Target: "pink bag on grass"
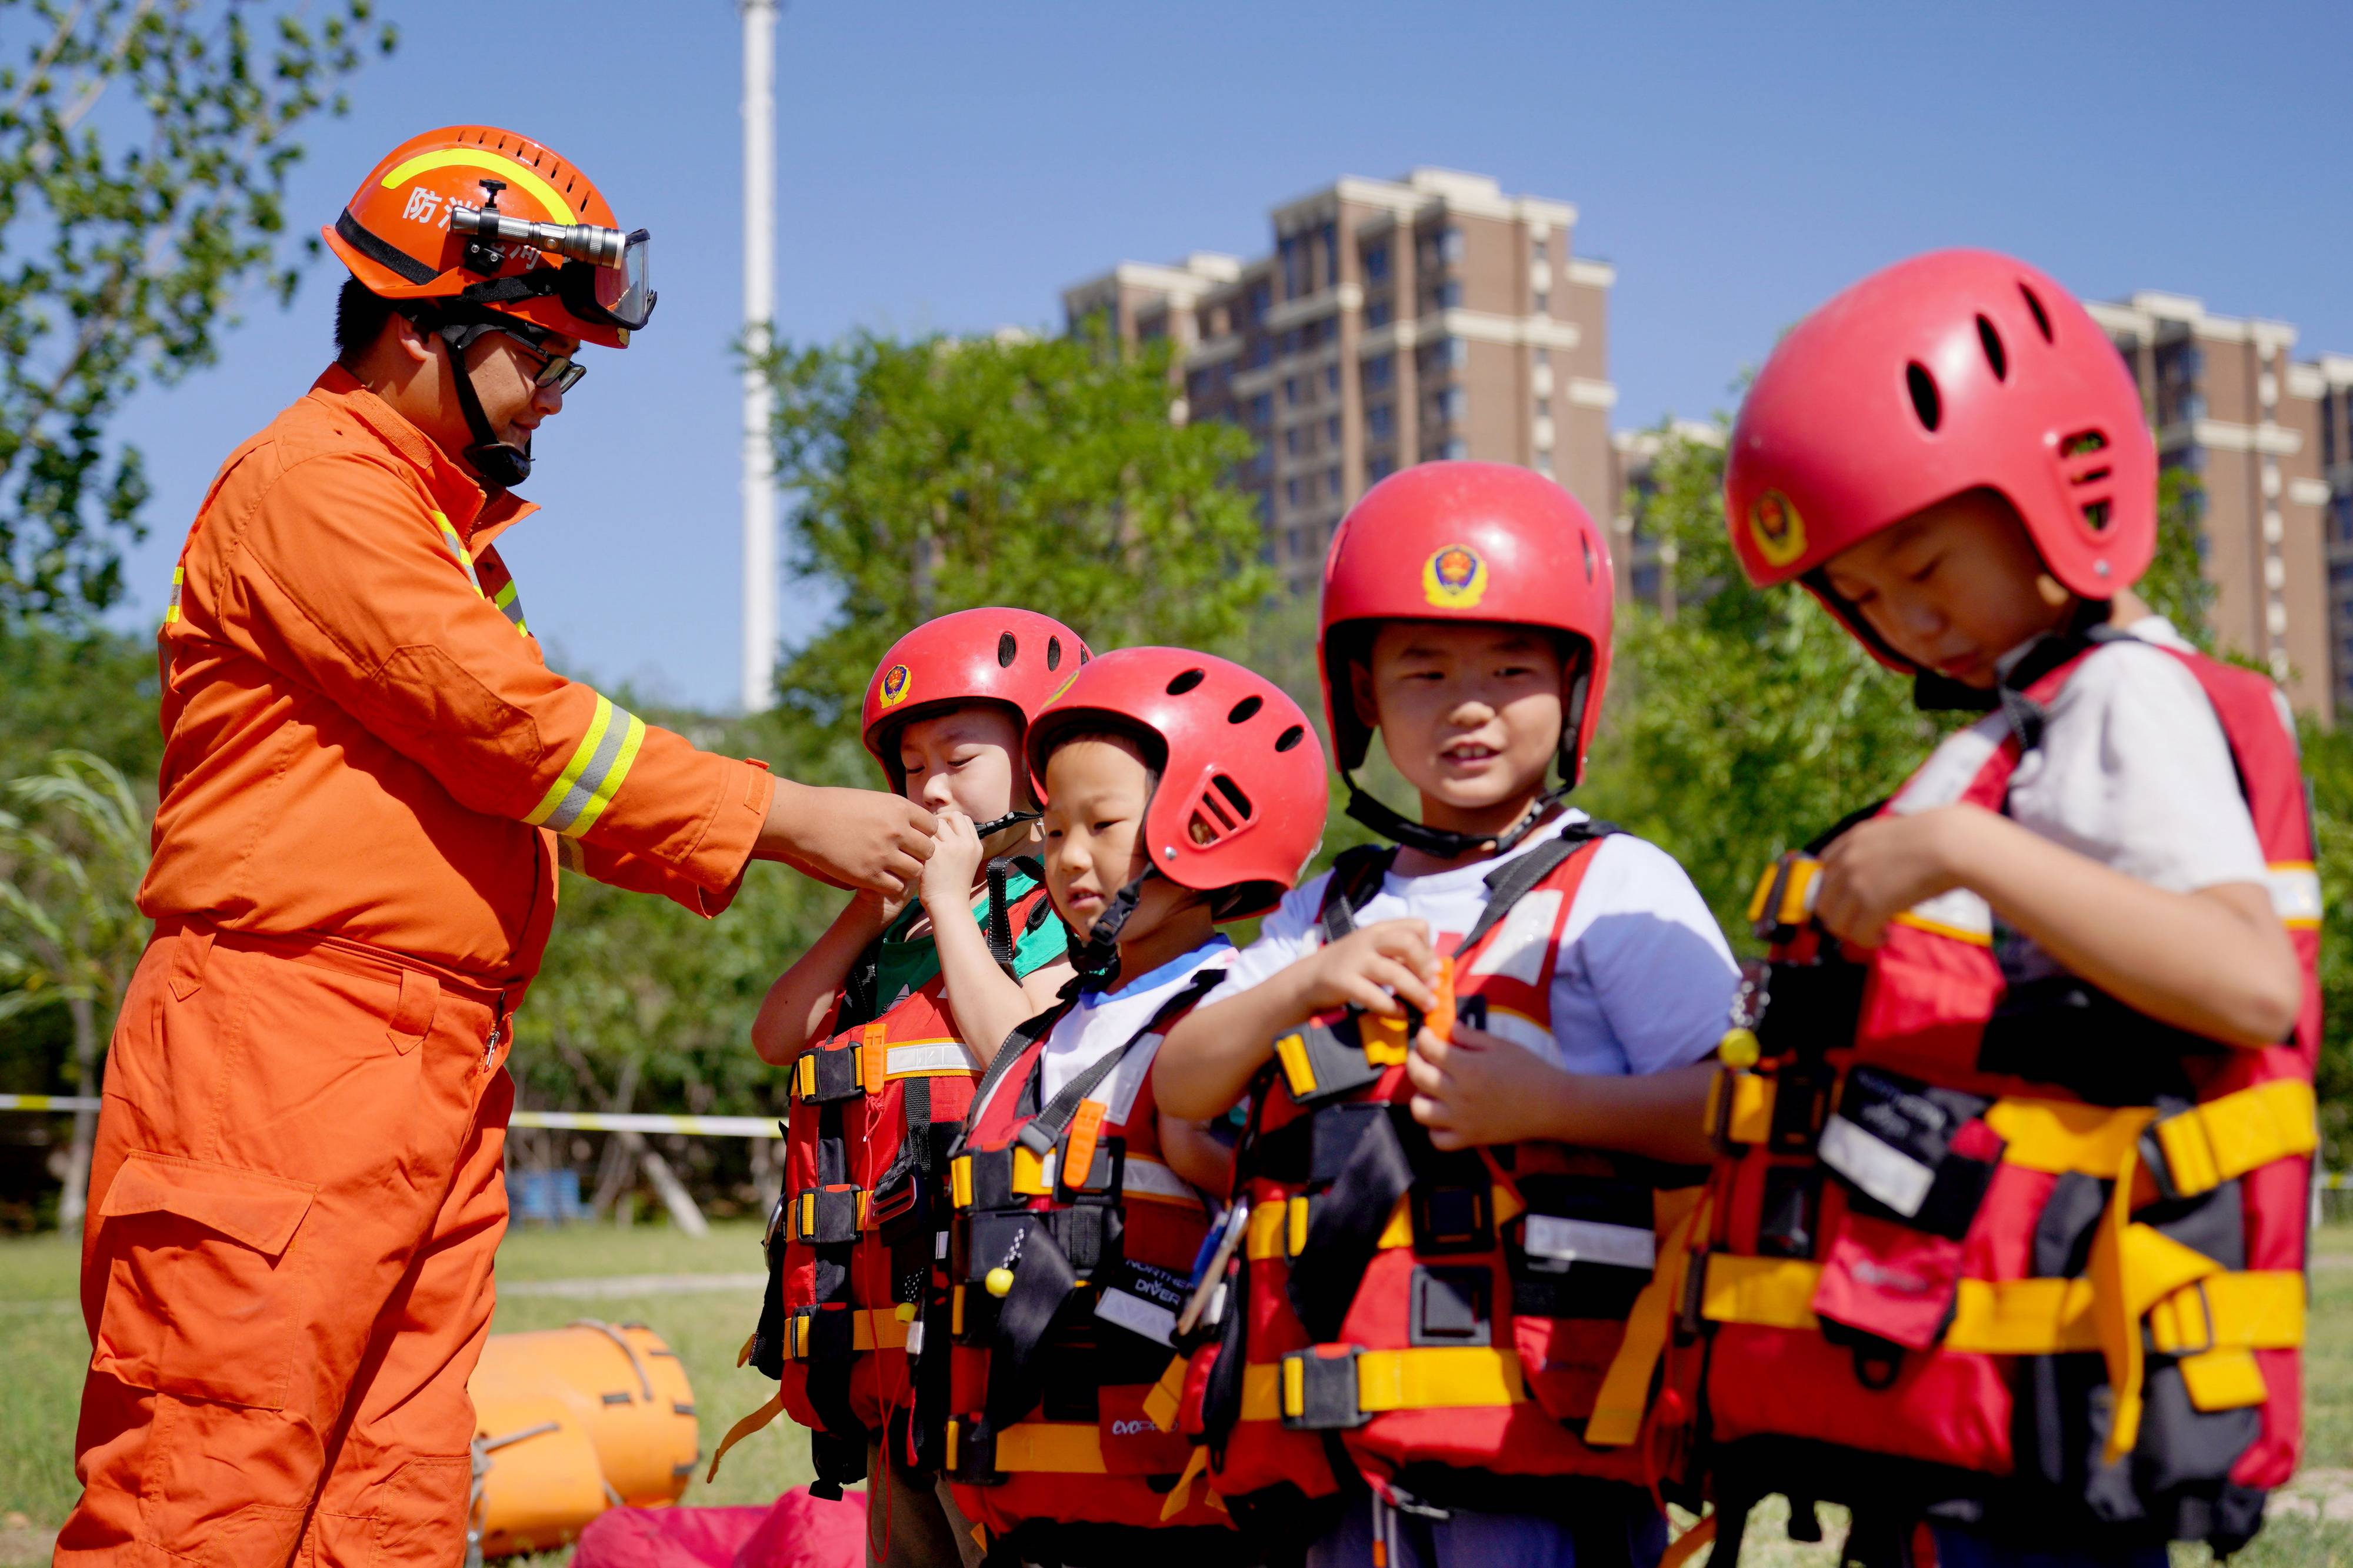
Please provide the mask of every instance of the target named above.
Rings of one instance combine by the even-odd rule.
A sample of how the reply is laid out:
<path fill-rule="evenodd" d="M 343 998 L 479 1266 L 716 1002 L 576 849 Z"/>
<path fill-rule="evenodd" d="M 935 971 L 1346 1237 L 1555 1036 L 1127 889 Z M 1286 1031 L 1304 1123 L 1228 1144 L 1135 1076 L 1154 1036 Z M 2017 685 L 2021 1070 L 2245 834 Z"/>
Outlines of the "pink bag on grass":
<path fill-rule="evenodd" d="M 865 1497 L 852 1491 L 837 1502 L 814 1499 L 803 1489 L 794 1489 L 769 1507 L 615 1508 L 591 1521 L 581 1533 L 572 1559 L 572 1568 L 864 1568 Z"/>

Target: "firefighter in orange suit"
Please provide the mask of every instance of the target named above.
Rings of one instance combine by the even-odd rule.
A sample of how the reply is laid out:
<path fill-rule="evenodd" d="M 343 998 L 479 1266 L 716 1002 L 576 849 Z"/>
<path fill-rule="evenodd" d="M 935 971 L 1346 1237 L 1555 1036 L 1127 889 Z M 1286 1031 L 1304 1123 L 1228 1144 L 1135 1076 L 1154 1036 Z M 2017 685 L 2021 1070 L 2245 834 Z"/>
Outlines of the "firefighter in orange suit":
<path fill-rule="evenodd" d="M 749 858 L 780 859 L 837 884 L 899 893 L 929 853 L 931 817 L 895 795 L 811 789 L 695 747 L 547 668 L 492 540 L 533 510 L 509 492 L 528 474 L 532 429 L 561 409 L 583 343 L 620 349 L 652 310 L 644 232 L 625 233 L 595 185 L 551 150 L 510 132 L 470 125 L 417 136 L 377 165 L 324 237 L 353 274 L 338 304 L 339 363 L 222 467 L 189 531 L 160 640 L 166 745 L 144 910 L 157 921 L 111 1043 L 85 1237 L 82 1300 L 93 1344 L 75 1450 L 83 1493 L 58 1542 L 58 1563 L 454 1564 L 464 1552 L 473 1414 L 466 1389 L 491 1319 L 492 1257 L 507 1219 L 501 1155 L 513 1090 L 503 1068 L 513 1009 L 539 964 L 556 902 L 557 865 L 714 915 L 730 902 Z"/>

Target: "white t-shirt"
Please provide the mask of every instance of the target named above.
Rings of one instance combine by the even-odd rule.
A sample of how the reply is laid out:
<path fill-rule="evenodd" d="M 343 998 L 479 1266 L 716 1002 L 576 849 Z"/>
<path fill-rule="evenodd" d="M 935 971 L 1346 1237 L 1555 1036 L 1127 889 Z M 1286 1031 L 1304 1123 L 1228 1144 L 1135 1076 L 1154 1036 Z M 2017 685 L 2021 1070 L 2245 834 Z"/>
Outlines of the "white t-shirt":
<path fill-rule="evenodd" d="M 1620 1075 L 1656 1073 L 1698 1061 L 1718 1045 L 1737 983 L 1737 968 L 1710 911 L 1680 864 L 1656 846 L 1630 835 L 1610 835 L 1594 850 L 1567 920 L 1551 987 L 1552 1059 L 1573 1072 Z M 1475 924 L 1486 902 L 1485 879 L 1504 861 L 1528 852 L 1586 815 L 1573 810 L 1532 834 L 1507 855 L 1416 878 L 1388 874 L 1379 891 L 1355 915 L 1358 927 L 1409 917 L 1427 921 L 1440 952 L 1450 952 Z M 1292 892 L 1264 921 L 1260 937 L 1236 958 L 1227 981 L 1203 1003 L 1206 1006 L 1265 980 L 1315 949 L 1327 872 Z M 1496 942 L 1512 939 L 1508 923 Z"/>
<path fill-rule="evenodd" d="M 1084 992 L 1050 1030 L 1041 1055 L 1040 1106 L 1050 1104 L 1069 1082 L 1110 1052 L 1126 1044 L 1198 971 L 1233 954 L 1232 943 L 1221 932 L 1201 946 L 1110 992 Z M 1146 1039 L 1088 1097 L 1105 1107 L 1107 1121 L 1124 1123 L 1155 1058 L 1159 1041 Z"/>
<path fill-rule="evenodd" d="M 2268 884 L 2266 864 L 2220 721 L 2195 678 L 2166 648 L 2189 647 L 2167 619 L 2153 615 L 2123 628 L 2140 641 L 2104 644 L 2085 657 L 2048 705 L 2039 746 L 2022 758 L 2012 780 L 2006 811 L 2020 826 L 2087 858 L 2168 891 L 2187 892 L 2227 883 Z M 1890 805 L 1897 813 L 1919 812 L 1954 800 L 2010 733 L 1999 711 L 1947 738 Z M 2041 978 L 2059 967 L 2027 939 L 2005 931 L 1997 933 L 2004 967 L 2013 980 Z M 2028 651 L 2023 647 L 2004 659 L 2008 668 Z M 2294 731 L 2283 698 L 2282 721 Z"/>

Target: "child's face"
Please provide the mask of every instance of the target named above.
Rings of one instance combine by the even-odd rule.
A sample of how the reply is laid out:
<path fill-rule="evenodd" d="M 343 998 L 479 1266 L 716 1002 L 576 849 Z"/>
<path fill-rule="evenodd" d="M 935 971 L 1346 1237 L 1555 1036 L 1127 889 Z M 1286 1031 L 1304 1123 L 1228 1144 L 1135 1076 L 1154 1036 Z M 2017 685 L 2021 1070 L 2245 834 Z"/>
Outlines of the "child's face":
<path fill-rule="evenodd" d="M 933 811 L 954 807 L 981 824 L 1028 805 L 1029 792 L 1015 763 L 1022 738 L 1016 714 L 999 703 L 988 702 L 953 708 L 913 720 L 902 727 L 898 741 L 899 759 L 904 773 L 903 796 Z"/>
<path fill-rule="evenodd" d="M 1050 896 L 1059 913 L 1079 939 L 1085 940 L 1097 919 L 1121 889 L 1148 868 L 1142 827 L 1153 782 L 1149 768 L 1134 746 L 1113 739 L 1079 738 L 1058 746 L 1047 759 L 1043 862 Z M 1123 946 L 1150 934 L 1172 909 L 1193 895 L 1163 879 L 1147 882 L 1135 909 L 1119 932 Z"/>
<path fill-rule="evenodd" d="M 1828 584 L 1893 650 L 1917 666 L 1974 688 L 1991 689 L 1997 679 L 1996 660 L 2037 635 L 2056 630 L 2065 622 L 2072 600 L 2049 575 L 2023 526 L 2005 500 L 1989 491 L 1973 490 L 1933 505 L 1833 556 L 1825 568 Z"/>
<path fill-rule="evenodd" d="M 1459 810 L 1476 811 L 1514 803 L 1541 789 L 1559 745 L 1564 720 L 1562 653 L 1554 639 L 1539 630 L 1501 624 L 1441 621 L 1394 621 L 1382 625 L 1372 641 L 1367 664 L 1351 667 L 1354 695 L 1359 717 L 1378 728 L 1384 747 L 1401 775 L 1424 795 Z"/>

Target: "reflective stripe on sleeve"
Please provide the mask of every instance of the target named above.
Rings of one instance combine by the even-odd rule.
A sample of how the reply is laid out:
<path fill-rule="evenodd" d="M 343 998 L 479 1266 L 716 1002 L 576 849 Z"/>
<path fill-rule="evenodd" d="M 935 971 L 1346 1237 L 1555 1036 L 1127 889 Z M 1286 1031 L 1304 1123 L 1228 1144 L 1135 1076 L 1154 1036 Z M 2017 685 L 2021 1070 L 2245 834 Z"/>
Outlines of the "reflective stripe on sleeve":
<path fill-rule="evenodd" d="M 645 736 L 644 721 L 597 693 L 596 711 L 591 725 L 563 772 L 525 822 L 575 837 L 586 834 L 624 783 Z"/>
<path fill-rule="evenodd" d="M 528 629 L 516 586 L 511 579 L 492 599 L 492 603 L 516 627 L 519 633 L 528 636 Z"/>
<path fill-rule="evenodd" d="M 432 515 L 445 543 L 458 562 L 479 595 L 482 592 L 479 577 L 463 541 L 446 516 L 437 510 Z"/>
<path fill-rule="evenodd" d="M 2276 915 L 2291 929 L 2318 929 L 2323 912 L 2321 889 L 2316 868 L 2309 862 L 2273 862 L 2267 868 L 2267 885 Z"/>
<path fill-rule="evenodd" d="M 173 574 L 169 602 L 164 622 L 165 626 L 175 624 L 180 618 L 182 592 L 185 577 L 185 565 L 175 565 Z"/>

